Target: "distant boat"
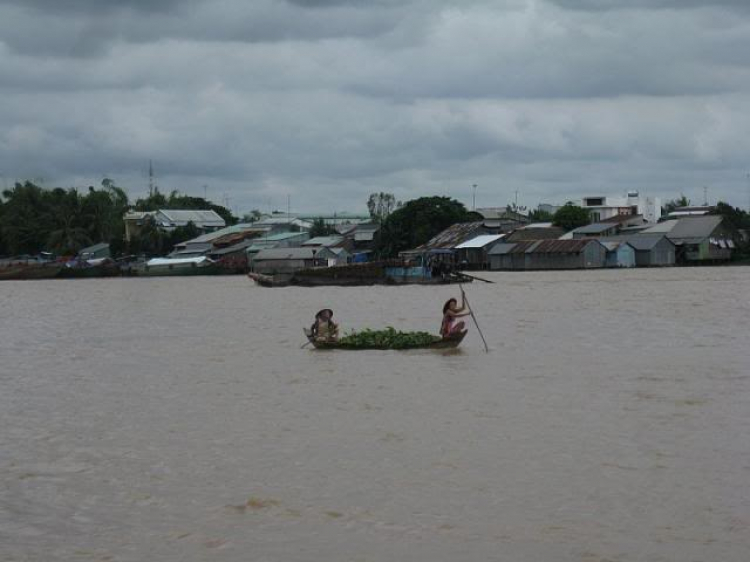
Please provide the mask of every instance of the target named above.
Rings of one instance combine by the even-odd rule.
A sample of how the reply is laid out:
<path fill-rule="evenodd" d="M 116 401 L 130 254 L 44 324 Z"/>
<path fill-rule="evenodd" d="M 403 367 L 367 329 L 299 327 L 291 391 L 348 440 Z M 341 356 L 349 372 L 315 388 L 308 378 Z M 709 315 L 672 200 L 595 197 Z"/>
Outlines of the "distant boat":
<path fill-rule="evenodd" d="M 139 276 L 179 276 L 202 275 L 216 275 L 222 273 L 221 268 L 212 260 L 204 256 L 199 257 L 187 258 L 154 258 L 142 264 L 128 268 L 128 274 Z"/>
<path fill-rule="evenodd" d="M 57 277 L 63 268 L 63 264 L 56 262 L 51 263 L 13 264 L 5 266 L 0 266 L 0 280 L 24 280 L 51 279 Z"/>
<path fill-rule="evenodd" d="M 318 286 L 351 286 L 419 284 L 430 285 L 471 282 L 472 278 L 457 272 L 449 272 L 433 275 L 431 268 L 420 266 L 412 266 L 400 260 L 381 261 L 349 264 L 326 267 L 317 267 L 302 269 L 295 272 L 272 275 L 263 274 L 255 272 L 247 275 L 259 285 L 265 287 L 282 287 L 290 285 L 311 287 Z"/>
<path fill-rule="evenodd" d="M 113 277 L 120 276 L 122 273 L 120 268 L 111 258 L 99 258 L 90 260 L 83 260 L 76 262 L 67 263 L 60 271 L 58 275 L 59 278 L 90 278 Z"/>

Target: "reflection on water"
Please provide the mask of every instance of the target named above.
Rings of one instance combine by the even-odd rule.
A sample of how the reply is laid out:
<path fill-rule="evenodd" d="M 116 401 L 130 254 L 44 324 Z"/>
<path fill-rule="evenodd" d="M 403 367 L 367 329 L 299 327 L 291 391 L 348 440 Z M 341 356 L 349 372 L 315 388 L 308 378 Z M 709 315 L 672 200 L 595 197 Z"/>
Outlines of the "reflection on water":
<path fill-rule="evenodd" d="M 303 349 L 303 329 L 322 306 L 332 306 L 344 329 L 378 327 L 438 331 L 441 305 L 456 287 L 261 289 L 242 278 L 126 279 L 4 283 L 0 286 L 0 560 L 493 560 L 713 560 L 745 562 L 750 544 L 750 507 L 748 503 L 750 354 L 747 348 L 750 285 L 747 268 L 488 274 L 497 282 L 466 287 L 491 350 L 487 355 L 474 328 L 459 350 L 326 352 Z"/>

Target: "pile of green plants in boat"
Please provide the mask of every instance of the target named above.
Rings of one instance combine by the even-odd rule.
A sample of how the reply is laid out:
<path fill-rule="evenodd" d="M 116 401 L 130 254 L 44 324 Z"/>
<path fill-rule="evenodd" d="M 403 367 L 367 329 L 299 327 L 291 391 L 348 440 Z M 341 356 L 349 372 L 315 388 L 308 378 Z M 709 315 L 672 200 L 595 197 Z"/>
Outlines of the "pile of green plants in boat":
<path fill-rule="evenodd" d="M 357 349 L 404 349 L 424 347 L 442 340 L 442 338 L 426 332 L 404 332 L 395 330 L 392 326 L 382 330 L 374 330 L 366 329 L 361 331 L 348 333 L 338 340 L 338 344 L 342 347 Z"/>

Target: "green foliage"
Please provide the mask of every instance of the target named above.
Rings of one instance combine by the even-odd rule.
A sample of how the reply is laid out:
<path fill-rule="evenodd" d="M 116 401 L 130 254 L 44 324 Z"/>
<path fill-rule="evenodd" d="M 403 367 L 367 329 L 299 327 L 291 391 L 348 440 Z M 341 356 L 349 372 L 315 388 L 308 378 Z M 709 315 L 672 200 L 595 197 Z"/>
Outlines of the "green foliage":
<path fill-rule="evenodd" d="M 66 189 L 60 188 L 46 189 L 27 181 L 3 192 L 0 201 L 0 255 L 37 254 L 42 251 L 50 251 L 59 255 L 71 255 L 88 245 L 100 242 L 109 242 L 112 255 L 133 254 L 161 255 L 171 250 L 174 245 L 200 235 L 200 230 L 192 223 L 168 233 L 164 232 L 152 224 L 144 225 L 139 236 L 128 244 L 124 242 L 124 227 L 123 216 L 129 207 L 128 197 L 122 188 L 116 186 L 113 180 L 105 177 L 99 189 L 92 186 L 82 193 L 73 188 Z M 230 224 L 237 222 L 229 210 L 200 198 L 187 197 L 174 192 L 167 197 L 157 191 L 153 195 L 137 202 L 137 210 L 154 210 L 160 208 L 187 209 L 213 209 Z"/>
<path fill-rule="evenodd" d="M 102 183 L 103 189 L 89 188 L 87 193 L 81 194 L 75 189 L 44 189 L 30 182 L 17 183 L 13 189 L 3 192 L 4 199 L 0 221 L 1 252 L 11 254 L 34 254 L 46 250 L 63 255 L 73 254 L 82 248 L 95 242 L 108 242 L 114 238 L 122 237 L 124 230 L 122 215 L 127 208 L 127 197 L 122 189 L 116 187 L 111 180 L 105 179 Z"/>
<path fill-rule="evenodd" d="M 258 221 L 263 215 L 261 211 L 257 209 L 253 209 L 248 213 L 244 214 L 241 218 L 242 223 L 252 223 Z"/>
<path fill-rule="evenodd" d="M 553 214 L 547 211 L 538 209 L 530 211 L 529 215 L 529 219 L 536 222 L 549 222 L 553 221 Z"/>
<path fill-rule="evenodd" d="M 719 215 L 723 217 L 723 223 L 730 233 L 737 246 L 733 254 L 733 259 L 745 261 L 750 259 L 750 239 L 746 239 L 747 232 L 750 231 L 750 213 L 738 208 L 732 206 L 724 202 L 718 202 L 712 214 Z M 744 235 L 739 231 L 745 231 Z"/>
<path fill-rule="evenodd" d="M 119 243 L 114 246 L 121 249 L 120 253 L 123 254 L 153 256 L 159 256 L 168 253 L 178 244 L 194 238 L 201 235 L 202 232 L 194 223 L 190 222 L 184 226 L 178 227 L 169 232 L 163 230 L 150 221 L 146 221 L 143 226 L 139 231 L 138 235 L 133 235 L 129 243 Z M 113 247 L 111 244 L 111 249 L 114 255 Z"/>
<path fill-rule="evenodd" d="M 423 244 L 438 233 L 454 224 L 471 221 L 471 216 L 462 203 L 448 197 L 433 196 L 421 198 L 409 201 L 391 213 L 384 221 L 375 242 L 375 250 L 382 257 L 394 257 L 400 252 Z"/>
<path fill-rule="evenodd" d="M 717 203 L 712 214 L 723 216 L 723 223 L 731 230 L 735 232 L 741 229 L 750 229 L 750 214 L 747 212 L 739 208 L 733 207 L 727 203 L 721 201 Z"/>
<path fill-rule="evenodd" d="M 576 205 L 569 201 L 555 213 L 552 218 L 553 225 L 563 228 L 567 231 L 584 226 L 590 223 L 590 215 L 588 210 Z"/>
<path fill-rule="evenodd" d="M 339 344 L 344 347 L 359 349 L 405 349 L 423 347 L 436 342 L 441 341 L 441 337 L 425 332 L 404 332 L 395 330 L 393 327 L 389 327 L 384 330 L 371 330 L 367 329 L 357 332 L 352 332 L 339 339 Z"/>
<path fill-rule="evenodd" d="M 313 220 L 311 229 L 310 229 L 309 233 L 311 237 L 326 236 L 336 234 L 336 231 L 334 227 L 326 224 L 323 218 L 318 218 Z"/>
<path fill-rule="evenodd" d="M 665 202 L 664 207 L 663 207 L 666 213 L 673 212 L 676 208 L 681 207 L 686 207 L 691 205 L 691 201 L 683 193 L 679 198 L 675 199 Z"/>

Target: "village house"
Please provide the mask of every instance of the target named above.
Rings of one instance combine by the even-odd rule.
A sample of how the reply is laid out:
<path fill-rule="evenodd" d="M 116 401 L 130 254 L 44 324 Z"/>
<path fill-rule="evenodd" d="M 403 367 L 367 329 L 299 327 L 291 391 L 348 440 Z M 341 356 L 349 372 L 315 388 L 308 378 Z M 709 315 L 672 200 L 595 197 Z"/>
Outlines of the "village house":
<path fill-rule="evenodd" d="M 723 223 L 722 217 L 717 215 L 704 215 L 700 216 L 692 216 L 674 220 L 668 220 L 644 231 L 643 234 L 661 234 L 665 236 L 677 247 L 676 256 L 677 263 L 695 264 L 730 260 L 735 245 L 730 233 Z"/>
<path fill-rule="evenodd" d="M 125 240 L 130 241 L 134 236 L 138 236 L 143 227 L 149 222 L 164 231 L 169 232 L 178 227 L 183 227 L 191 223 L 204 232 L 208 232 L 222 228 L 226 226 L 224 219 L 213 210 L 178 210 L 160 209 L 160 210 L 144 212 L 132 211 L 126 212 L 123 218 L 125 227 Z"/>
<path fill-rule="evenodd" d="M 607 248 L 596 239 L 583 239 L 581 240 L 548 240 L 519 242 L 510 244 L 502 243 L 497 244 L 489 250 L 490 268 L 500 270 L 531 270 L 578 269 L 601 268 L 605 266 Z"/>
<path fill-rule="evenodd" d="M 675 245 L 663 234 L 644 234 L 641 233 L 633 235 L 599 239 L 601 242 L 606 244 L 612 242 L 626 242 L 635 250 L 635 262 L 637 267 L 666 267 L 675 265 Z"/>
<path fill-rule="evenodd" d="M 483 234 L 491 234 L 485 226 L 483 221 L 474 221 L 476 222 L 458 223 L 453 225 L 442 231 L 419 247 L 398 253 L 400 257 L 414 261 L 418 267 L 437 270 L 443 268 L 455 268 L 458 264 L 456 257 L 456 247 L 464 242 Z"/>
<path fill-rule="evenodd" d="M 343 247 L 319 247 L 319 250 L 315 257 L 327 260 L 327 266 L 345 265 L 351 262 L 353 258 L 352 254 Z"/>
<path fill-rule="evenodd" d="M 654 197 L 642 197 L 638 191 L 632 191 L 627 193 L 626 197 L 590 196 L 582 198 L 581 207 L 589 211 L 592 222 L 597 223 L 616 216 L 641 215 L 647 223 L 657 223 L 661 217 L 661 199 Z"/>
<path fill-rule="evenodd" d="M 475 237 L 460 244 L 455 247 L 456 261 L 460 269 L 474 270 L 483 269 L 487 269 L 489 266 L 488 250 L 501 239 L 506 235 L 500 234 L 486 234 Z"/>
<path fill-rule="evenodd" d="M 543 223 L 534 223 L 519 227 L 511 233 L 506 235 L 503 241 L 507 243 L 532 240 L 558 239 L 565 234 L 565 230 L 559 227 L 554 226 L 550 221 Z"/>
<path fill-rule="evenodd" d="M 606 242 L 600 240 L 607 250 L 605 262 L 605 267 L 612 268 L 628 268 L 636 266 L 636 262 L 635 249 L 628 243 L 624 241 L 610 241 Z"/>

